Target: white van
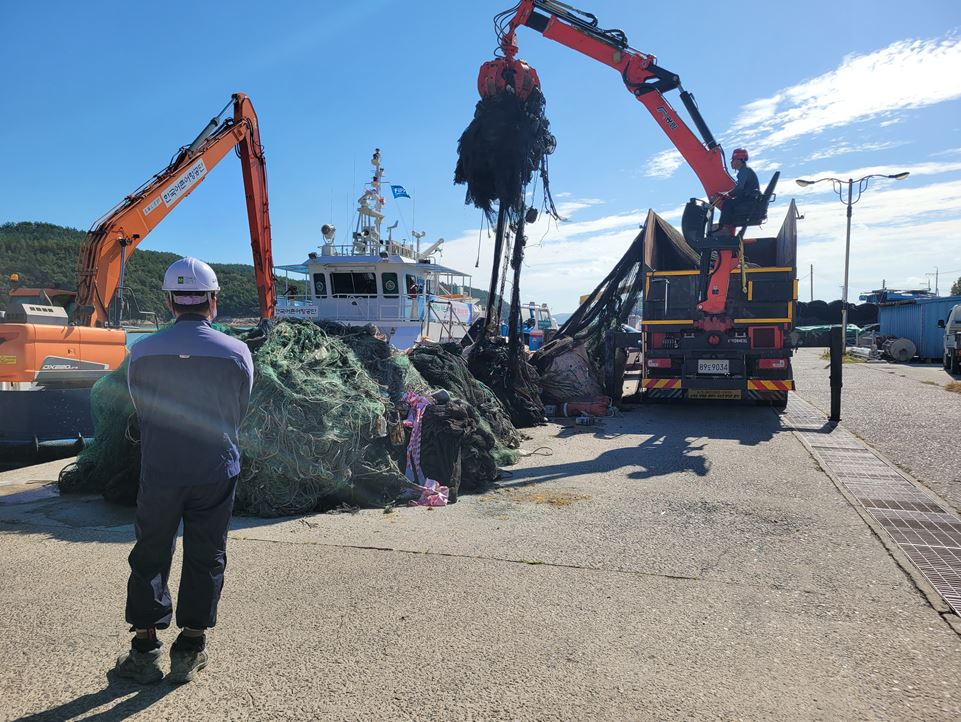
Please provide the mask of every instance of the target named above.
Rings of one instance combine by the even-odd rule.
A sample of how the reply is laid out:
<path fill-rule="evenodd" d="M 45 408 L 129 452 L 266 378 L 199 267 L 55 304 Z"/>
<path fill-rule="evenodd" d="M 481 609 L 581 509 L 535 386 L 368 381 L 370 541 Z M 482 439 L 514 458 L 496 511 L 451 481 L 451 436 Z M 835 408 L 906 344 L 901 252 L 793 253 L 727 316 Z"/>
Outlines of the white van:
<path fill-rule="evenodd" d="M 939 321 L 938 326 L 945 329 L 944 340 L 944 353 L 943 360 L 944 368 L 954 375 L 961 374 L 961 304 L 953 306 L 945 321 Z"/>

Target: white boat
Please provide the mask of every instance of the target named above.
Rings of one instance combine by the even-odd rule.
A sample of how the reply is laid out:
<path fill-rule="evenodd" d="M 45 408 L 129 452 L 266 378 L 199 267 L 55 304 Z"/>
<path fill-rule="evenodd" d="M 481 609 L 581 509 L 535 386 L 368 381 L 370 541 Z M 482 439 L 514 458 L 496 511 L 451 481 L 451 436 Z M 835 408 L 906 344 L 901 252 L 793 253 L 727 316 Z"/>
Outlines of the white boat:
<path fill-rule="evenodd" d="M 374 325 L 397 348 L 404 349 L 423 339 L 441 342 L 460 341 L 474 321 L 482 315 L 480 304 L 471 294 L 471 275 L 437 263 L 435 258 L 444 243 L 442 238 L 421 250 L 422 232 L 411 231 L 414 241 L 393 241 L 392 233 L 397 223 L 387 229 L 387 239 L 382 236 L 384 199 L 381 193 L 383 171 L 378 148 L 371 159 L 375 172 L 358 201 L 357 222 L 349 245 L 336 245 L 336 227 L 326 223 L 321 230 L 324 241 L 318 252 L 312 251 L 302 263 L 275 267 L 275 274 L 283 276 L 285 285 L 279 294 L 275 316 L 337 321 L 349 325 Z"/>

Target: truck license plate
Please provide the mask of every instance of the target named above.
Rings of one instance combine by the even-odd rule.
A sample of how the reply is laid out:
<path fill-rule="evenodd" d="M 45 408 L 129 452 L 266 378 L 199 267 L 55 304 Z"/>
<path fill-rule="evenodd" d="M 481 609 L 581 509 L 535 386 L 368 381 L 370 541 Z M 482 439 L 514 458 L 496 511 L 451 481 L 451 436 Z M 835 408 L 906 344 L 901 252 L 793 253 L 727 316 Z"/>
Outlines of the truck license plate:
<path fill-rule="evenodd" d="M 725 359 L 715 359 L 711 360 L 699 359 L 698 362 L 697 372 L 700 374 L 729 374 L 729 360 Z"/>

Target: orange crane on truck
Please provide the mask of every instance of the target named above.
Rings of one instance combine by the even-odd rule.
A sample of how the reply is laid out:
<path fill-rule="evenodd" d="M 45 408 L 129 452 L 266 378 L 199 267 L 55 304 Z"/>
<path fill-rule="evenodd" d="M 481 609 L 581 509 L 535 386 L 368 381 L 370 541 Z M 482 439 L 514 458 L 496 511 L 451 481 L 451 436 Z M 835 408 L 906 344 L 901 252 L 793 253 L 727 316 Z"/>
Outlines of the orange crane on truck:
<path fill-rule="evenodd" d="M 251 101 L 245 94 L 238 93 L 190 144 L 182 147 L 168 166 L 127 197 L 95 223 L 82 244 L 76 264 L 77 290 L 70 313 L 62 306 L 42 303 L 43 298 L 29 298 L 31 302 L 17 303 L 17 296 L 11 296 L 11 308 L 0 323 L 0 382 L 31 383 L 49 388 L 86 386 L 119 366 L 126 356 L 126 334 L 121 325 L 124 302 L 124 274 L 129 255 L 157 225 L 205 179 L 207 174 L 234 148 L 241 162 L 255 275 L 262 319 L 273 317 L 277 295 L 272 280 L 272 255 L 265 158 L 260 138 L 259 123 Z"/>
<path fill-rule="evenodd" d="M 753 260 L 746 246 L 745 229 L 763 224 L 779 176 L 776 172 L 764 192 L 745 203 L 723 228 L 714 228 L 713 211 L 722 208 L 736 185 L 726 166 L 723 150 L 710 131 L 691 93 L 683 89 L 679 76 L 659 65 L 656 56 L 632 49 L 623 30 L 601 28 L 596 16 L 557 0 L 523 0 L 494 18 L 502 57 L 483 64 L 477 82 L 482 98 L 511 88 L 521 97 L 539 82 L 535 70 L 517 57 L 516 31 L 523 26 L 618 71 L 627 90 L 646 108 L 702 183 L 708 201 L 693 197 L 685 208 L 682 222 L 683 238 L 701 260 L 693 269 L 663 271 L 646 265 L 648 291 L 655 285 L 667 313 L 663 318 L 648 312 L 655 293 L 646 293 L 642 338 L 646 360 L 644 382 L 645 396 L 654 396 L 666 389 L 674 396 L 766 399 L 778 405 L 786 402 L 788 389 L 793 388 L 786 331 L 793 325 L 791 309 L 796 298 L 794 238 L 765 239 L 763 264 Z M 699 134 L 694 133 L 666 99 L 665 93 L 679 89 L 680 98 Z M 764 301 L 768 317 L 758 316 L 756 303 Z M 748 282 L 748 275 L 766 265 L 755 282 Z M 772 307 L 785 308 L 773 316 Z M 673 281 L 662 276 L 679 274 Z M 778 263 L 768 263 L 776 254 Z"/>

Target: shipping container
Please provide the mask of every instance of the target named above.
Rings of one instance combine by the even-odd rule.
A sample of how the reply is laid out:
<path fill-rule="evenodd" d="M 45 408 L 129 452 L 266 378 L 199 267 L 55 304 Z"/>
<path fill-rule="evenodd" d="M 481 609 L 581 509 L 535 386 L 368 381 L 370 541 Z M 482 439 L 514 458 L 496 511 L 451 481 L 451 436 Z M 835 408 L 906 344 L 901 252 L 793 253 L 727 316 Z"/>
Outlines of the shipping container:
<path fill-rule="evenodd" d="M 910 339 L 917 348 L 918 357 L 939 362 L 943 359 L 944 347 L 944 329 L 938 326 L 938 320 L 945 320 L 953 307 L 961 302 L 961 296 L 922 298 L 879 305 L 880 334 L 901 337 Z"/>

